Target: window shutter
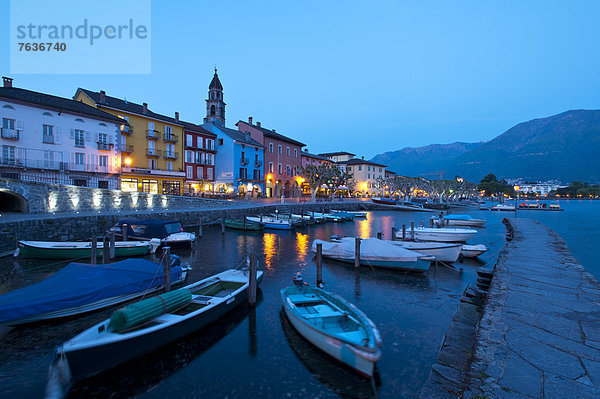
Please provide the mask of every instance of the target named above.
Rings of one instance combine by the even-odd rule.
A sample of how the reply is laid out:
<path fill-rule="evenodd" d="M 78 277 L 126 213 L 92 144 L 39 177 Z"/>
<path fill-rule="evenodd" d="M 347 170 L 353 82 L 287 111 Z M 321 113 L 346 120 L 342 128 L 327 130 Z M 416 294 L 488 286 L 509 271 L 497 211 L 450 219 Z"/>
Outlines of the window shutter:
<path fill-rule="evenodd" d="M 99 135 L 98 133 L 94 133 L 94 141 L 97 142 L 99 141 Z"/>
<path fill-rule="evenodd" d="M 85 131 L 85 141 L 91 141 L 91 132 L 87 131 Z"/>
<path fill-rule="evenodd" d="M 75 165 L 75 154 L 76 153 L 72 152 L 70 154 L 70 164 L 71 164 L 69 168 L 70 169 L 74 169 Z"/>
<path fill-rule="evenodd" d="M 154 130 L 155 128 L 155 123 L 153 122 L 148 122 L 148 130 Z"/>
<path fill-rule="evenodd" d="M 70 138 L 73 139 L 74 139 L 75 135 L 75 129 L 71 129 L 70 134 Z"/>
<path fill-rule="evenodd" d="M 60 129 L 59 127 L 54 127 L 54 140 L 55 144 L 61 144 Z"/>
<path fill-rule="evenodd" d="M 90 154 L 86 154 L 85 161 L 86 159 L 86 164 L 85 169 L 88 171 L 94 171 L 91 168 L 92 164 L 91 166 Z"/>
<path fill-rule="evenodd" d="M 23 130 L 23 121 L 19 120 L 17 120 L 16 123 L 16 129 L 19 130 Z"/>

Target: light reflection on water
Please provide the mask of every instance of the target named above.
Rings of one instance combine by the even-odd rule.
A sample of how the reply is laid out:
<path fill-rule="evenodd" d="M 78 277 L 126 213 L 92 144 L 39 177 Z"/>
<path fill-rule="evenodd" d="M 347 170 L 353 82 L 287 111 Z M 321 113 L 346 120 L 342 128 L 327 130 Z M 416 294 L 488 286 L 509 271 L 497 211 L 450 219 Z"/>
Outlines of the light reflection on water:
<path fill-rule="evenodd" d="M 312 226 L 293 232 L 286 231 L 257 233 L 228 230 L 222 235 L 219 227 L 208 227 L 192 252 L 177 252 L 194 267 L 190 274 L 190 283 L 240 264 L 251 253 L 256 254 L 265 273 L 261 288 L 262 298 L 254 313 L 244 309 L 219 323 L 143 358 L 78 385 L 72 393 L 72 397 L 105 397 L 124 398 L 134 396 L 160 398 L 175 395 L 179 397 L 287 397 L 370 397 L 373 391 L 353 375 L 345 373 L 288 328 L 281 316 L 280 289 L 290 285 L 293 272 L 303 270 L 306 282 L 314 283 L 315 265 L 310 246 L 314 238 L 327 239 L 332 235 L 359 235 L 364 238 L 383 232 L 384 238 L 389 239 L 392 227 L 400 228 L 404 224 L 427 222 L 430 214 L 391 212 L 368 212 L 368 219 Z M 476 279 L 475 268 L 494 259 L 504 244 L 504 228 L 500 222 L 505 213 L 468 211 L 473 216 L 489 220 L 472 242 L 488 244 L 490 251 L 479 260 L 456 265 L 460 270 L 433 267 L 425 276 L 362 268 L 356 273 L 351 266 L 323 260 L 323 277 L 325 288 L 353 302 L 377 324 L 383 336 L 383 356 L 378 366 L 381 381 L 376 394 L 382 398 L 416 397 L 436 358 L 439 346 L 464 288 Z M 0 392 L 17 397 L 39 397 L 43 394 L 51 352 L 55 346 L 110 315 L 111 309 L 66 321 L 19 328 L 0 338 L 0 356 L 1 360 Z M 580 242 L 587 246 L 592 240 L 589 230 L 600 226 L 600 207 L 591 208 L 575 204 L 575 208 L 558 214 L 538 213 L 540 219 L 544 219 L 571 244 L 579 226 L 589 236 Z M 60 267 L 17 273 L 11 277 L 12 287 L 36 283 Z M 0 258 L 0 292 L 7 289 L 6 281 L 14 266 L 13 258 Z M 22 269 L 27 270 L 44 263 L 39 261 L 18 260 Z M 587 252 L 572 248 L 575 255 Z M 572 215 L 578 224 L 568 224 Z M 525 217 L 535 217 L 533 211 Z"/>

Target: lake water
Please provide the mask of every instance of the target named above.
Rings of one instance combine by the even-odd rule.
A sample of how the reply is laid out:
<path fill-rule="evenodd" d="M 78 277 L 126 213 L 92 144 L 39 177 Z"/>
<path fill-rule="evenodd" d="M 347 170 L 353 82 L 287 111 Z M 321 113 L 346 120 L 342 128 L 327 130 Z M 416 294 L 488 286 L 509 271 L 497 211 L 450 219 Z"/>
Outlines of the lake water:
<path fill-rule="evenodd" d="M 378 365 L 378 377 L 374 384 L 346 370 L 315 349 L 296 333 L 283 315 L 279 290 L 292 284 L 293 272 L 302 271 L 307 282 L 314 283 L 316 266 L 309 246 L 315 238 L 328 239 L 332 234 L 368 237 L 382 231 L 385 239 L 390 237 L 392 227 L 429 220 L 429 213 L 375 211 L 368 213 L 368 219 L 338 224 L 330 223 L 287 232 L 246 233 L 227 230 L 223 236 L 217 227 L 204 228 L 204 235 L 193 250 L 178 254 L 193 267 L 188 280 L 193 282 L 227 269 L 237 267 L 251 252 L 258 256 L 261 268 L 265 273 L 257 306 L 253 309 L 243 306 L 213 325 L 144 357 L 77 384 L 71 391 L 70 397 L 123 398 L 137 396 L 148 398 L 176 397 L 237 398 L 271 397 L 282 398 L 374 397 L 391 398 L 416 397 L 434 362 L 442 339 L 464 289 L 476 279 L 476 268 L 494 260 L 504 244 L 505 229 L 501 222 L 502 217 L 512 217 L 512 213 L 469 211 L 472 216 L 487 219 L 487 224 L 470 242 L 485 244 L 491 249 L 479 259 L 454 264 L 458 270 L 433 266 L 426 275 L 418 275 L 362 268 L 357 275 L 352 266 L 327 261 L 323 261 L 323 278 L 326 288 L 354 303 L 376 323 L 383 337 L 383 356 Z M 52 350 L 57 345 L 110 315 L 114 308 L 72 320 L 41 324 L 14 329 L 0 339 L 0 391 L 6 396 L 37 398 L 43 396 Z M 535 217 L 562 234 L 578 260 L 597 276 L 600 270 L 592 253 L 599 243 L 600 202 L 571 201 L 562 203 L 566 212 L 520 212 L 518 217 Z M 6 292 L 8 275 L 12 289 L 39 281 L 64 265 L 16 273 L 13 259 L 0 259 L 0 292 Z M 39 267 L 45 262 L 18 260 L 18 266 L 23 270 Z"/>

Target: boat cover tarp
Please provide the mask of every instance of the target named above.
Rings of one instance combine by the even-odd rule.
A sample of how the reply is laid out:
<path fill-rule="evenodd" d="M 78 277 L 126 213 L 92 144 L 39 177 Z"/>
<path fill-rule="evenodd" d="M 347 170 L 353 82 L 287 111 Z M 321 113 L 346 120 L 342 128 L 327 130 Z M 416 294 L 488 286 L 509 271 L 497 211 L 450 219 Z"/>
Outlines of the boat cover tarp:
<path fill-rule="evenodd" d="M 180 232 L 178 231 L 167 231 L 167 225 L 171 230 L 175 227 L 180 230 L 181 226 L 179 222 L 172 220 L 144 219 L 146 220 L 132 219 L 127 219 L 125 220 L 120 220 L 118 224 L 122 228 L 123 224 L 128 224 L 128 235 L 137 237 L 141 236 L 149 239 L 152 238 L 158 238 L 163 239 L 173 233 Z M 141 234 L 133 231 L 132 226 L 145 226 L 145 232 Z M 171 225 L 177 225 L 175 226 L 169 226 Z"/>
<path fill-rule="evenodd" d="M 374 238 L 361 239 L 360 252 L 360 256 L 361 260 L 370 260 L 408 262 L 416 262 L 422 254 L 400 247 L 385 241 Z M 355 237 L 346 237 L 337 242 L 331 242 L 320 240 L 313 240 L 312 249 L 316 253 L 316 244 L 321 242 L 323 255 L 328 257 L 340 259 L 353 259 L 355 255 Z"/>
<path fill-rule="evenodd" d="M 444 219 L 451 220 L 469 220 L 474 219 L 469 215 L 463 215 L 455 214 L 451 214 L 443 217 Z"/>
<path fill-rule="evenodd" d="M 142 259 L 129 259 L 110 264 L 98 264 L 70 263 L 62 269 L 39 283 L 24 287 L 0 296 L 0 322 L 12 321 L 61 310 L 73 308 L 93 303 L 108 298 L 140 292 L 163 285 L 163 268 L 161 264 Z M 180 280 L 182 273 L 181 266 L 171 267 L 171 281 Z"/>

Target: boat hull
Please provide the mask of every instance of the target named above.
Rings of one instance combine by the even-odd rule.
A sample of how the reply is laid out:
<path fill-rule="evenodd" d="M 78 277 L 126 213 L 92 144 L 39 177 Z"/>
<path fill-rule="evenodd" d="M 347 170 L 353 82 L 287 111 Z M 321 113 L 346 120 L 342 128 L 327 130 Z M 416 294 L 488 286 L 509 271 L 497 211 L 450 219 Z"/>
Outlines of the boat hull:
<path fill-rule="evenodd" d="M 25 242 L 21 241 L 18 244 L 18 256 L 25 258 L 50 259 L 64 259 L 87 258 L 91 258 L 91 242 L 88 247 L 76 247 L 72 248 L 64 247 L 43 247 L 30 245 Z M 130 257 L 143 256 L 151 252 L 151 244 L 144 246 L 139 246 L 135 245 L 129 246 L 115 246 L 115 257 Z M 98 247 L 96 253 L 97 257 L 102 257 L 103 249 L 102 244 L 98 243 Z"/>
<path fill-rule="evenodd" d="M 429 268 L 432 261 L 420 259 L 414 262 L 398 261 L 375 260 L 366 259 L 361 256 L 360 263 L 361 266 L 369 266 L 381 268 L 414 272 L 426 272 Z M 326 255 L 322 257 L 346 263 L 354 264 L 355 260 L 354 258 L 335 257 Z"/>
<path fill-rule="evenodd" d="M 225 227 L 232 229 L 240 230 L 253 231 L 259 231 L 263 229 L 263 226 L 259 223 L 248 221 L 246 223 L 244 227 L 244 221 L 234 220 L 225 220 L 224 225 L 225 223 Z"/>
<path fill-rule="evenodd" d="M 393 244 L 425 255 L 430 255 L 435 257 L 439 261 L 452 263 L 457 261 L 461 253 L 462 244 L 448 245 L 440 244 L 422 245 L 422 243 L 417 243 L 397 241 L 392 241 Z"/>
<path fill-rule="evenodd" d="M 488 248 L 482 245 L 463 245 L 461 251 L 461 255 L 466 258 L 472 258 L 477 257 L 482 254 L 488 250 Z"/>

